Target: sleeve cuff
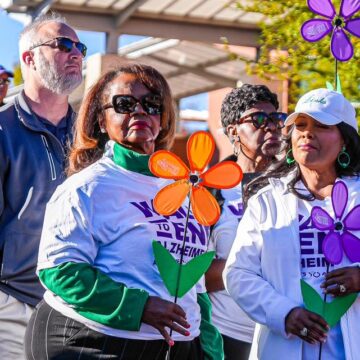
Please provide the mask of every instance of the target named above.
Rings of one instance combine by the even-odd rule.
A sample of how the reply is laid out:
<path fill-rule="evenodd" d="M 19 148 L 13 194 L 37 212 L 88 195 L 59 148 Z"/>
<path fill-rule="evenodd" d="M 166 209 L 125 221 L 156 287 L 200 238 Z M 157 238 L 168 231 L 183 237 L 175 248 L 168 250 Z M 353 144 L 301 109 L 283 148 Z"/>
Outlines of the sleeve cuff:
<path fill-rule="evenodd" d="M 120 317 L 124 317 L 124 324 L 127 323 L 128 330 L 138 331 L 141 326 L 141 321 L 145 305 L 148 299 L 149 295 L 145 290 L 129 288 L 126 289 L 126 294 L 116 310 L 119 314 Z M 123 315 L 121 314 L 126 311 L 126 314 Z"/>
<path fill-rule="evenodd" d="M 280 334 L 285 338 L 289 337 L 285 330 L 285 321 L 286 317 L 291 310 L 296 307 L 301 306 L 294 302 L 284 301 L 283 302 L 274 304 L 267 312 L 267 323 L 269 327 L 274 331 Z"/>

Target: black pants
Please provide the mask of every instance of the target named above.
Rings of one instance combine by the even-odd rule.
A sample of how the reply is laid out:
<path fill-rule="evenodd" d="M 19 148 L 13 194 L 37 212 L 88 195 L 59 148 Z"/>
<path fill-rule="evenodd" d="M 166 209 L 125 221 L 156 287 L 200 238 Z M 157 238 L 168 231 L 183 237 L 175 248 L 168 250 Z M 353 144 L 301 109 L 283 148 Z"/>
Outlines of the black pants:
<path fill-rule="evenodd" d="M 161 340 L 143 341 L 145 340 L 134 340 L 108 336 L 93 330 L 82 324 L 63 315 L 52 308 L 43 301 L 37 307 L 32 316 L 28 325 L 25 336 L 25 349 L 27 360 L 87 360 L 94 359 L 145 360 L 164 360 L 168 347 L 165 341 Z M 195 340 L 186 342 L 176 342 L 171 351 L 171 360 L 203 360 L 199 342 L 196 338 Z"/>
<path fill-rule="evenodd" d="M 251 344 L 243 341 L 232 338 L 222 334 L 223 339 L 224 347 L 225 360 L 248 360 L 249 354 L 250 354 Z"/>

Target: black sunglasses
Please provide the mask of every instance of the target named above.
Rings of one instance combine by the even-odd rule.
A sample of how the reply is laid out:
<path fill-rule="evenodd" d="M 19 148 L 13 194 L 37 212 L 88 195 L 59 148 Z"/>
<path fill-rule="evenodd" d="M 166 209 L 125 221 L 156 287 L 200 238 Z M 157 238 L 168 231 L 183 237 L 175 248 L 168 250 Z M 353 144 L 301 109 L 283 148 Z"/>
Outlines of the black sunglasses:
<path fill-rule="evenodd" d="M 40 44 L 31 47 L 29 50 L 33 50 L 35 48 L 42 46 L 49 46 L 54 48 L 58 48 L 60 51 L 68 53 L 72 50 L 73 46 L 75 46 L 81 53 L 83 57 L 85 57 L 87 52 L 87 48 L 86 45 L 80 42 L 76 42 L 66 37 L 58 37 L 53 39 L 52 39 Z"/>
<path fill-rule="evenodd" d="M 150 115 L 160 115 L 162 111 L 162 99 L 160 95 L 156 94 L 147 94 L 138 99 L 131 95 L 114 95 L 112 98 L 112 103 L 104 105 L 102 109 L 114 108 L 115 113 L 125 114 L 129 114 L 135 111 L 136 105 L 140 103 L 145 112 Z"/>
<path fill-rule="evenodd" d="M 276 127 L 277 129 L 281 129 L 284 127 L 284 123 L 288 115 L 286 113 L 280 112 L 273 112 L 269 114 L 265 112 L 259 111 L 260 112 L 255 112 L 244 116 L 244 117 L 239 119 L 239 123 L 252 122 L 253 126 L 257 129 L 263 129 L 269 125 L 269 122 L 273 123 Z M 247 118 L 251 118 L 247 121 L 243 120 Z"/>
<path fill-rule="evenodd" d="M 10 83 L 10 80 L 8 79 L 1 79 L 0 77 L 0 85 L 5 85 Z"/>

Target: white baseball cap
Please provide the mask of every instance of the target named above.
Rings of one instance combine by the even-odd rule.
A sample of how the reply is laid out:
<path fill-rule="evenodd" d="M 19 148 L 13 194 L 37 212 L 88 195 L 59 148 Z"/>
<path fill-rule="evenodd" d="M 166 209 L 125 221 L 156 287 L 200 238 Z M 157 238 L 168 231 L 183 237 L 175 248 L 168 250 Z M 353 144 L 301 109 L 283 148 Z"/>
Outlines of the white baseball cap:
<path fill-rule="evenodd" d="M 324 125 L 335 125 L 343 122 L 349 125 L 358 131 L 358 127 L 355 109 L 347 99 L 340 93 L 323 88 L 319 88 L 311 91 L 303 95 L 299 100 L 295 108 L 295 112 L 288 116 L 285 122 L 285 126 L 293 124 L 299 114 L 305 114 L 313 118 Z"/>

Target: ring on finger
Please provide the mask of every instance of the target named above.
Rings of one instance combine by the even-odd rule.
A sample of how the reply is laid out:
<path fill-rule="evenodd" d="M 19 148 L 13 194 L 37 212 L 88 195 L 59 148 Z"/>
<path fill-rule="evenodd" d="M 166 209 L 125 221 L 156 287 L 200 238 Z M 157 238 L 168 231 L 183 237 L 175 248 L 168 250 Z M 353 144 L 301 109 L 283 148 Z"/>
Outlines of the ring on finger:
<path fill-rule="evenodd" d="M 300 331 L 300 335 L 304 337 L 306 337 L 308 335 L 308 331 L 307 327 L 302 327 L 304 328 Z"/>
<path fill-rule="evenodd" d="M 339 288 L 340 293 L 345 293 L 346 291 L 347 290 L 345 285 L 341 284 L 340 283 Z"/>

